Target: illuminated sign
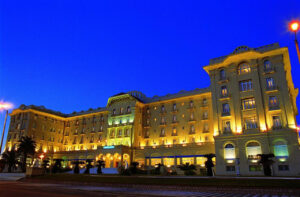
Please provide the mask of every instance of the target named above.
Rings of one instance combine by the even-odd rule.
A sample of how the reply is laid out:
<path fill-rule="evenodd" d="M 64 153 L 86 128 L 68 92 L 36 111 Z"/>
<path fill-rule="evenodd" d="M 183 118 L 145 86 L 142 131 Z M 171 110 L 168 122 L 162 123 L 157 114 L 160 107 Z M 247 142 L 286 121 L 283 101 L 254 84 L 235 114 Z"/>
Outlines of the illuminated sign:
<path fill-rule="evenodd" d="M 103 149 L 114 149 L 116 147 L 114 146 L 104 146 Z"/>

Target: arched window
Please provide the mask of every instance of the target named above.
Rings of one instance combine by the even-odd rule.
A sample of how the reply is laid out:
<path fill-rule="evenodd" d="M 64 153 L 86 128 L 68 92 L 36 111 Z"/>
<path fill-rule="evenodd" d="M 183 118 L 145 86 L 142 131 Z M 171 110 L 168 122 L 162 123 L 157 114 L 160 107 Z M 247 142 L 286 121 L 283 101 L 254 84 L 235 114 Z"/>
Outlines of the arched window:
<path fill-rule="evenodd" d="M 274 155 L 277 157 L 288 157 L 289 153 L 288 152 L 288 148 L 286 143 L 282 141 L 277 141 L 274 146 Z"/>
<path fill-rule="evenodd" d="M 264 70 L 266 71 L 270 71 L 272 69 L 272 65 L 270 61 L 269 60 L 265 60 L 264 63 Z"/>
<path fill-rule="evenodd" d="M 262 153 L 260 144 L 257 142 L 249 142 L 246 147 L 246 151 L 247 157 L 251 159 L 252 158 L 256 158 L 258 154 L 261 154 Z"/>
<path fill-rule="evenodd" d="M 225 80 L 226 76 L 224 68 L 223 70 L 222 68 L 219 72 L 220 77 L 219 75 L 220 79 L 221 80 Z"/>
<path fill-rule="evenodd" d="M 243 63 L 239 65 L 238 70 L 238 74 L 240 74 L 249 73 L 251 70 L 249 64 L 245 63 Z"/>
<path fill-rule="evenodd" d="M 235 148 L 233 144 L 226 144 L 224 148 L 224 158 L 227 159 L 235 159 L 236 155 L 235 154 Z"/>

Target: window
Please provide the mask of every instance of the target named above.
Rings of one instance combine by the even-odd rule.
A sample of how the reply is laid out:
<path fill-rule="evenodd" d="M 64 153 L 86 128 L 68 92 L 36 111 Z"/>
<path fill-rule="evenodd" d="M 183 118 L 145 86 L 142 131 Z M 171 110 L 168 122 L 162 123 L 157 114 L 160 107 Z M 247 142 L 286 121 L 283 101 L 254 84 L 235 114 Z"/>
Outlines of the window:
<path fill-rule="evenodd" d="M 150 111 L 149 106 L 146 111 L 147 114 L 150 114 Z"/>
<path fill-rule="evenodd" d="M 177 106 L 175 102 L 173 105 L 173 111 L 176 111 L 177 110 Z"/>
<path fill-rule="evenodd" d="M 161 107 L 161 112 L 165 112 L 165 106 L 163 104 Z"/>
<path fill-rule="evenodd" d="M 240 90 L 241 91 L 248 91 L 253 89 L 252 82 L 252 80 L 247 80 L 239 82 Z"/>
<path fill-rule="evenodd" d="M 190 128 L 190 134 L 194 134 L 195 133 L 195 129 L 194 125 L 191 125 Z"/>
<path fill-rule="evenodd" d="M 289 165 L 278 165 L 278 171 L 289 171 Z"/>
<path fill-rule="evenodd" d="M 253 129 L 257 128 L 257 122 L 256 117 L 247 117 L 249 118 L 245 118 L 244 123 L 245 123 L 244 127 L 246 128 L 244 129 Z"/>
<path fill-rule="evenodd" d="M 220 77 L 219 75 L 220 79 L 221 80 L 225 80 L 226 78 L 226 74 L 224 69 L 222 69 L 219 71 Z"/>
<path fill-rule="evenodd" d="M 146 126 L 149 126 L 150 124 L 150 119 L 148 119 L 150 118 L 146 119 Z"/>
<path fill-rule="evenodd" d="M 249 170 L 250 172 L 254 172 L 261 171 L 261 166 L 259 165 L 249 165 Z"/>
<path fill-rule="evenodd" d="M 122 106 L 120 109 L 120 114 L 123 114 L 124 112 L 124 108 Z"/>
<path fill-rule="evenodd" d="M 116 115 L 116 109 L 113 109 L 113 113 L 111 114 Z"/>
<path fill-rule="evenodd" d="M 115 134 L 114 130 L 111 130 L 110 133 L 110 137 L 114 137 Z"/>
<path fill-rule="evenodd" d="M 235 159 L 236 157 L 235 152 L 235 148 L 233 144 L 226 144 L 224 148 L 224 158 L 227 159 Z"/>
<path fill-rule="evenodd" d="M 228 95 L 227 87 L 225 86 L 221 86 L 221 97 L 227 97 Z"/>
<path fill-rule="evenodd" d="M 205 111 L 203 113 L 203 119 L 208 119 L 208 113 L 209 112 Z"/>
<path fill-rule="evenodd" d="M 194 104 L 192 100 L 189 102 L 189 107 L 192 108 L 193 108 Z"/>
<path fill-rule="evenodd" d="M 241 63 L 243 64 L 240 64 L 238 70 L 238 74 L 242 74 L 249 73 L 251 70 L 249 64 L 245 63 Z"/>
<path fill-rule="evenodd" d="M 235 170 L 235 166 L 226 166 L 226 171 L 230 172 L 234 172 Z"/>
<path fill-rule="evenodd" d="M 207 105 L 207 99 L 205 97 L 202 101 L 202 103 L 204 106 Z"/>
<path fill-rule="evenodd" d="M 273 78 L 271 76 L 270 78 L 266 78 L 266 86 L 267 90 L 271 90 L 275 89 L 275 82 Z"/>
<path fill-rule="evenodd" d="M 230 113 L 230 107 L 228 103 L 224 103 L 223 105 L 222 103 L 222 114 L 225 115 L 229 115 Z"/>
<path fill-rule="evenodd" d="M 257 158 L 257 155 L 262 153 L 260 144 L 257 142 L 249 142 L 246 147 L 246 151 L 248 159 L 252 159 Z"/>
<path fill-rule="evenodd" d="M 149 130 L 147 129 L 145 133 L 145 138 L 149 138 L 150 134 Z"/>
<path fill-rule="evenodd" d="M 264 61 L 264 71 L 267 72 L 271 71 L 272 69 L 272 65 L 270 61 L 269 60 L 265 60 L 267 61 Z"/>
<path fill-rule="evenodd" d="M 281 128 L 281 121 L 279 116 L 274 116 L 272 117 L 273 121 L 273 128 L 276 129 Z"/>
<path fill-rule="evenodd" d="M 288 148 L 285 142 L 281 141 L 279 141 L 275 143 L 274 148 L 274 155 L 277 157 L 288 157 L 289 153 L 288 152 Z"/>
<path fill-rule="evenodd" d="M 203 127 L 203 132 L 205 133 L 209 132 L 209 127 L 207 123 L 205 123 Z"/>
<path fill-rule="evenodd" d="M 247 98 L 249 99 L 244 99 L 242 100 L 242 104 L 243 110 L 252 109 L 254 109 L 256 107 L 255 104 L 255 99 L 253 98 Z"/>
<path fill-rule="evenodd" d="M 163 115 L 161 118 L 161 124 L 165 124 L 166 123 L 165 118 Z"/>
<path fill-rule="evenodd" d="M 225 120 L 224 122 L 223 120 L 223 129 L 224 133 L 226 133 L 231 132 L 231 128 L 230 121 L 229 120 Z"/>
<path fill-rule="evenodd" d="M 190 121 L 194 121 L 194 113 L 192 113 L 194 112 L 190 113 Z"/>
<path fill-rule="evenodd" d="M 173 127 L 172 130 L 172 136 L 176 136 L 177 135 L 177 131 L 176 127 Z"/>
<path fill-rule="evenodd" d="M 165 136 L 165 128 L 162 128 L 161 130 L 161 134 L 159 135 L 164 136 Z"/>
<path fill-rule="evenodd" d="M 131 113 L 131 107 L 129 105 L 127 108 L 127 113 Z"/>
<path fill-rule="evenodd" d="M 175 115 L 173 115 L 173 120 L 172 118 L 173 123 L 176 123 L 177 121 L 177 116 Z"/>
<path fill-rule="evenodd" d="M 122 135 L 122 130 L 120 128 L 118 132 L 118 137 L 121 137 Z"/>
<path fill-rule="evenodd" d="M 278 108 L 279 104 L 278 105 L 278 100 L 277 96 L 270 96 L 269 99 L 269 108 L 271 109 L 274 108 L 272 109 L 276 108 L 274 109 Z"/>
<path fill-rule="evenodd" d="M 127 138 L 129 135 L 129 131 L 131 130 L 127 129 L 126 128 L 124 136 L 125 135 Z"/>

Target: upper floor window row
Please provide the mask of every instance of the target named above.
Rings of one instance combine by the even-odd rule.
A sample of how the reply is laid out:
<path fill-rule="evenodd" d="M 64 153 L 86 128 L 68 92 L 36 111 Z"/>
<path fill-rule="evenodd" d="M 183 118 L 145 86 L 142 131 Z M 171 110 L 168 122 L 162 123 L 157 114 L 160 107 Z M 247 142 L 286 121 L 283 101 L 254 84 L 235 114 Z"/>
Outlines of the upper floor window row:
<path fill-rule="evenodd" d="M 269 60 L 265 60 L 264 63 L 264 70 L 265 72 L 269 72 L 274 71 L 274 67 L 270 61 Z"/>
<path fill-rule="evenodd" d="M 252 80 L 247 80 L 239 82 L 240 91 L 246 91 L 253 90 L 253 87 Z"/>
<path fill-rule="evenodd" d="M 128 106 L 126 112 L 127 113 L 131 113 L 131 108 L 132 107 Z M 124 109 L 122 106 L 120 109 L 120 114 L 123 114 L 124 113 Z M 116 115 L 116 109 L 113 109 L 112 114 L 112 115 Z"/>

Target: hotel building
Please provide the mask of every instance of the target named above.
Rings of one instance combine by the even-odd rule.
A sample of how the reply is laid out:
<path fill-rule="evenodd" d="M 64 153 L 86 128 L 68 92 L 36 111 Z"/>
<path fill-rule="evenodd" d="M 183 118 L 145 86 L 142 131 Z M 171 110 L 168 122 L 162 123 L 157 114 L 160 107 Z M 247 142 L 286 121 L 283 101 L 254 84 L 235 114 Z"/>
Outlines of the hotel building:
<path fill-rule="evenodd" d="M 184 163 L 194 164 L 201 168 L 206 160 L 204 154 L 215 153 L 215 171 L 217 175 L 263 175 L 262 169 L 258 161 L 257 154 L 266 154 L 273 153 L 275 162 L 272 167 L 274 175 L 300 175 L 300 161 L 299 138 L 296 125 L 296 118 L 297 112 L 296 99 L 298 92 L 294 87 L 291 74 L 291 67 L 288 49 L 277 44 L 273 44 L 256 48 L 251 48 L 244 46 L 236 48 L 231 54 L 222 57 L 211 59 L 209 65 L 203 67 L 210 77 L 211 83 L 210 87 L 160 96 L 149 97 L 138 91 L 117 94 L 109 98 L 105 107 L 67 114 L 47 109 L 42 106 L 22 105 L 10 114 L 11 120 L 5 149 L 15 148 L 21 136 L 30 136 L 36 141 L 38 154 L 44 154 L 52 159 L 63 158 L 66 162 L 77 159 L 104 159 L 106 167 L 117 167 L 127 162 L 137 161 L 144 166 L 153 166 L 159 163 L 175 169 L 177 165 Z"/>

